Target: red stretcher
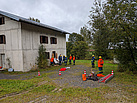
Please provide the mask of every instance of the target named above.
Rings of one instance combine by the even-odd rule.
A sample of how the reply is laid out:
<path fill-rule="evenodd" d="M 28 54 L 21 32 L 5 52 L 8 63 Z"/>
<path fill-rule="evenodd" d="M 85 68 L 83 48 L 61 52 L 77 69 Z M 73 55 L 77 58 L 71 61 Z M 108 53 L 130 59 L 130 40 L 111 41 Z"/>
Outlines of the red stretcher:
<path fill-rule="evenodd" d="M 106 83 L 114 77 L 114 74 L 109 74 L 104 77 L 98 80 L 99 84 L 101 82 Z"/>

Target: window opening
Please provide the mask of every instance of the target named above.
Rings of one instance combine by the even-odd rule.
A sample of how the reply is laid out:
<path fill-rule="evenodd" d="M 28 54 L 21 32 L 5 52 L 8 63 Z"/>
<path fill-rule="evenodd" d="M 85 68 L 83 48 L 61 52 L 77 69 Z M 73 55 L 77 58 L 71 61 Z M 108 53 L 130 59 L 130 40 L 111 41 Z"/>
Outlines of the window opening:
<path fill-rule="evenodd" d="M 50 59 L 50 57 L 49 52 L 45 52 L 46 58 L 46 59 Z"/>
<path fill-rule="evenodd" d="M 0 66 L 4 67 L 5 61 L 5 54 L 0 54 Z"/>
<path fill-rule="evenodd" d="M 4 17 L 1 17 L 0 20 L 0 25 L 5 24 L 5 22 Z"/>
<path fill-rule="evenodd" d="M 40 36 L 40 43 L 42 44 L 43 43 L 48 44 L 48 37 L 46 36 Z"/>
<path fill-rule="evenodd" d="M 6 42 L 5 35 L 0 35 L 0 44 L 6 44 Z"/>
<path fill-rule="evenodd" d="M 53 37 L 50 38 L 51 44 L 57 44 L 57 38 Z"/>

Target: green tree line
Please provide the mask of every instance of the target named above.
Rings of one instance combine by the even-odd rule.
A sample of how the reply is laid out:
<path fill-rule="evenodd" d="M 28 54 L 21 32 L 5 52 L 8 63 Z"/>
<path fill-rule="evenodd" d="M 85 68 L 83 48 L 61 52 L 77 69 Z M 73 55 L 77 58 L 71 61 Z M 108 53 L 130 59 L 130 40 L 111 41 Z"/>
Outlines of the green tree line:
<path fill-rule="evenodd" d="M 79 59 L 85 59 L 87 55 L 90 57 L 92 56 L 87 54 L 91 53 L 87 51 L 94 48 L 96 57 L 100 55 L 105 59 L 112 59 L 115 57 L 119 62 L 119 71 L 130 71 L 137 72 L 137 0 L 108 0 L 104 3 L 101 2 L 101 0 L 95 0 L 94 3 L 94 7 L 91 8 L 89 18 L 91 19 L 88 21 L 89 27 L 85 26 L 81 28 L 80 33 L 81 34 L 73 33 L 71 34 L 69 38 L 69 42 L 67 42 L 67 56 L 71 55 L 70 54 L 74 55 Z M 87 45 L 92 44 L 92 48 Z"/>
<path fill-rule="evenodd" d="M 93 43 L 96 55 L 101 55 L 107 58 L 111 58 L 108 56 L 113 56 L 109 54 L 111 54 L 113 53 L 119 62 L 119 71 L 127 71 L 127 70 L 135 72 L 137 71 L 137 1 L 135 0 L 107 0 L 107 2 L 103 4 L 101 1 L 102 0 L 95 0 L 94 5 L 91 10 L 90 18 L 89 24 L 93 30 L 92 37 L 93 35 Z"/>

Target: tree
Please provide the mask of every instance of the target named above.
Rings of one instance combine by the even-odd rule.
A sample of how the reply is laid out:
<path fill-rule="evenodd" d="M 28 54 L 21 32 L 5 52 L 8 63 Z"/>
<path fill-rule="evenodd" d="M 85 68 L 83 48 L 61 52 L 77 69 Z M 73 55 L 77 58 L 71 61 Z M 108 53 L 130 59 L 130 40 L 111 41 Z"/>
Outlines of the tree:
<path fill-rule="evenodd" d="M 72 42 L 66 42 L 67 55 L 67 57 L 71 56 L 69 55 L 73 53 L 71 51 L 73 47 L 73 46 Z"/>
<path fill-rule="evenodd" d="M 108 53 L 108 46 L 110 41 L 110 37 L 109 36 L 110 32 L 108 31 L 110 31 L 107 27 L 107 25 L 105 17 L 103 13 L 103 3 L 102 5 L 101 0 L 95 0 L 94 5 L 95 6 L 91 8 L 93 9 L 89 12 L 91 12 L 90 16 L 89 16 L 91 20 L 88 22 L 91 27 L 93 30 L 92 36 L 93 38 L 93 48 L 95 49 L 95 53 L 97 57 L 98 56 L 100 55 L 104 57 L 105 58 L 109 58 Z"/>
<path fill-rule="evenodd" d="M 86 52 L 88 48 L 88 44 L 85 42 L 83 37 L 82 36 L 82 35 L 76 33 L 72 33 L 69 37 L 69 39 L 68 37 L 69 42 L 67 42 L 66 46 L 67 44 L 67 55 L 69 58 L 70 53 L 72 55 L 75 55 L 77 59 L 84 59 L 85 57 Z"/>
<path fill-rule="evenodd" d="M 47 56 L 45 55 L 46 49 L 46 47 L 45 49 L 43 45 L 40 45 L 39 48 L 37 60 L 37 64 L 40 69 L 45 69 L 47 66 Z"/>
<path fill-rule="evenodd" d="M 115 53 L 116 55 L 118 60 L 120 61 L 120 65 L 119 65 L 121 69 L 118 70 L 127 71 L 125 70 L 133 71 L 137 71 L 137 61 L 136 63 L 137 57 L 137 28 L 136 30 L 137 24 L 137 1 L 133 0 L 106 0 L 108 1 L 104 8 L 104 12 L 106 20 L 106 21 L 108 25 L 107 27 L 111 29 L 111 42 L 113 49 L 114 47 Z"/>
<path fill-rule="evenodd" d="M 84 41 L 84 37 L 83 39 L 82 35 L 75 33 L 73 33 L 69 36 L 68 41 L 71 42 L 73 44 L 78 41 Z"/>
<path fill-rule="evenodd" d="M 74 54 L 77 58 L 78 59 L 85 59 L 86 53 L 87 53 L 88 45 L 85 41 L 79 41 L 75 42 L 71 52 L 73 56 Z"/>
<path fill-rule="evenodd" d="M 40 23 L 40 20 L 38 19 L 34 19 L 36 18 L 29 17 L 29 20 L 35 21 Z"/>
<path fill-rule="evenodd" d="M 87 26 L 85 26 L 81 28 L 80 33 L 83 37 L 85 42 L 89 44 L 91 44 L 92 41 L 91 30 L 89 30 Z"/>

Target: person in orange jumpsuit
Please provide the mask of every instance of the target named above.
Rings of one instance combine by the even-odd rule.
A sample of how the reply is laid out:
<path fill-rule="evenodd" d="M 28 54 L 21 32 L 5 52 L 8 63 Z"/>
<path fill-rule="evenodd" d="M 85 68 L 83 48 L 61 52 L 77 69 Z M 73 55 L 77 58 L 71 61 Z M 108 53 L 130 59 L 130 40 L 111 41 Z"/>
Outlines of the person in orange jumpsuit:
<path fill-rule="evenodd" d="M 54 66 L 53 61 L 54 63 L 54 57 L 52 57 L 50 61 L 51 61 L 51 65 Z"/>
<path fill-rule="evenodd" d="M 69 62 L 70 65 L 71 63 L 72 57 L 70 53 Z"/>
<path fill-rule="evenodd" d="M 75 65 L 75 56 L 73 56 L 73 65 Z"/>
<path fill-rule="evenodd" d="M 103 67 L 104 61 L 103 61 L 101 56 L 99 56 L 98 65 L 99 70 L 99 74 L 103 73 Z"/>

